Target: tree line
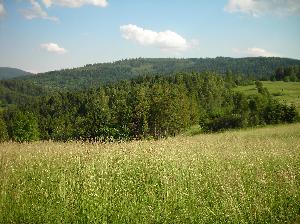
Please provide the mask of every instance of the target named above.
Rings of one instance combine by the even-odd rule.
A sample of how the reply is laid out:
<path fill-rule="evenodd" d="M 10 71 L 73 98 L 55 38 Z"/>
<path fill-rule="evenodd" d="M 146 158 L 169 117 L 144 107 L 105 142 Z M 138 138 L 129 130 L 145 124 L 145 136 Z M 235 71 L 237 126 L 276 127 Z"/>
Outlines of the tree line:
<path fill-rule="evenodd" d="M 296 65 L 292 65 L 294 66 L 280 67 L 278 67 L 275 72 L 275 74 L 269 79 L 272 81 L 277 81 L 294 82 L 299 82 L 300 80 L 300 66 Z"/>
<path fill-rule="evenodd" d="M 86 91 L 58 92 L 45 95 L 20 102 L 16 105 L 8 107 L 1 112 L 0 121 L 0 140 L 27 141 L 44 140 L 67 141 L 71 140 L 100 141 L 142 139 L 152 138 L 156 139 L 176 135 L 184 131 L 193 125 L 199 125 L 204 132 L 213 132 L 227 129 L 249 127 L 260 125 L 295 122 L 298 118 L 297 112 L 294 106 L 284 105 L 273 99 L 260 81 L 256 82 L 258 93 L 250 96 L 232 91 L 232 87 L 241 82 L 240 77 L 228 75 L 224 77 L 209 72 L 204 73 L 182 73 L 171 76 L 145 76 L 101 86 Z"/>

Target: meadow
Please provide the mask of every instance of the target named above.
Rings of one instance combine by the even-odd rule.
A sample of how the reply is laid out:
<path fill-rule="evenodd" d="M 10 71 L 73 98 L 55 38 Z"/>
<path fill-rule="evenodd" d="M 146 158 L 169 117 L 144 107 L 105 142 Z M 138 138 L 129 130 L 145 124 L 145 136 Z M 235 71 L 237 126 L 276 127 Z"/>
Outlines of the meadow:
<path fill-rule="evenodd" d="M 23 143 L 0 143 L 0 223 L 300 223 L 300 124 L 285 125 L 193 136 L 182 136 L 156 141 L 138 141 L 106 144 L 74 142 L 65 143 L 47 142 Z"/>
<path fill-rule="evenodd" d="M 270 81 L 262 81 L 264 87 L 267 88 L 270 93 L 274 98 L 279 100 L 280 102 L 290 104 L 294 104 L 296 107 L 298 112 L 300 113 L 300 82 L 288 82 L 278 81 L 274 82 Z M 239 86 L 234 90 L 239 91 L 240 91 L 248 95 L 257 93 L 257 90 L 254 84 L 253 85 L 243 86 Z"/>

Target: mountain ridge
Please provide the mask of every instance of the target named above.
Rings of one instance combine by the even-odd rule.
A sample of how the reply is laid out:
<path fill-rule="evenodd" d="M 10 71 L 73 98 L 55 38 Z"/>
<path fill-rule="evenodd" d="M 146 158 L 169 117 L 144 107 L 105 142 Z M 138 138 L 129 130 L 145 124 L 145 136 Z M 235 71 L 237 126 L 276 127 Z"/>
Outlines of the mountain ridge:
<path fill-rule="evenodd" d="M 178 73 L 191 73 L 214 72 L 222 75 L 229 73 L 245 76 L 252 77 L 263 80 L 268 80 L 274 73 L 278 67 L 294 66 L 300 66 L 300 60 L 295 59 L 272 57 L 255 57 L 241 58 L 217 57 L 215 58 L 188 58 L 184 59 L 170 58 L 145 58 L 125 59 L 113 62 L 89 64 L 81 67 L 46 72 L 31 76 L 26 76 L 20 77 L 17 79 L 27 80 L 47 88 L 74 90 L 80 89 L 84 89 L 121 80 L 126 80 L 140 76 L 151 75 L 161 75 L 166 76 Z"/>
<path fill-rule="evenodd" d="M 4 80 L 16 78 L 26 76 L 32 76 L 33 74 L 29 72 L 25 71 L 21 69 L 9 67 L 0 67 L 0 80 Z"/>

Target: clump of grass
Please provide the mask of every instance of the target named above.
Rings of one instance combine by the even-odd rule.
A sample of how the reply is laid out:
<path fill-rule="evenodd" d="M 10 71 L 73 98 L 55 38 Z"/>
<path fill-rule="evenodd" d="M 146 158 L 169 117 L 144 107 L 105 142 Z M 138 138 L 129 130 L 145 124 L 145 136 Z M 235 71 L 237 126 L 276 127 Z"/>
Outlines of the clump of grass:
<path fill-rule="evenodd" d="M 188 137 L 180 137 L 158 141 L 139 141 L 116 144 L 64 143 L 43 142 L 26 144 L 6 143 L 0 145 L 0 223 L 7 223 L 298 223 L 300 219 L 299 209 L 300 205 L 300 124 L 294 124 L 287 126 L 281 126 Z"/>

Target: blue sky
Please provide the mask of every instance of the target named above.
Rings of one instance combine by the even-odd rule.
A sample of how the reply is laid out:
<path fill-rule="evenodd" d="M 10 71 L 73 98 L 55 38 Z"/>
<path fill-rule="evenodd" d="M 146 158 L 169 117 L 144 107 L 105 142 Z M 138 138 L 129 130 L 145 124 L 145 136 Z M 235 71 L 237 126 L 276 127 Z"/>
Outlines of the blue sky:
<path fill-rule="evenodd" d="M 126 58 L 147 57 L 177 57 L 181 58 L 196 57 L 213 57 L 220 56 L 237 57 L 260 56 L 276 56 L 300 59 L 300 0 L 156 0 L 35 0 L 0 0 L 0 66 L 14 67 L 34 72 L 40 72 L 80 66 L 91 63 L 108 62 Z"/>

